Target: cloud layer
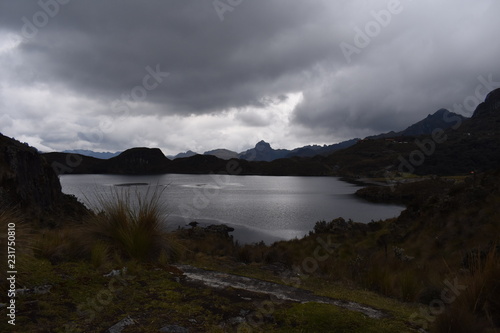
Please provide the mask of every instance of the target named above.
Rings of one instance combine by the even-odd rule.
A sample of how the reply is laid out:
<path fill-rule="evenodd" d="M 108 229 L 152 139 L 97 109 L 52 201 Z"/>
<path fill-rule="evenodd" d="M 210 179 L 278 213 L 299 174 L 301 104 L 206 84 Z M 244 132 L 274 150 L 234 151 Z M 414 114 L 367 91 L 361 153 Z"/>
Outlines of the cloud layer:
<path fill-rule="evenodd" d="M 223 147 L 235 150 L 244 150 L 261 139 L 269 140 L 276 148 L 289 148 L 314 143 L 333 143 L 345 139 L 401 129 L 443 107 L 453 110 L 453 105 L 474 94 L 480 76 L 500 82 L 500 44 L 495 42 L 500 23 L 496 16 L 500 11 L 500 2 L 491 0 L 397 1 L 260 0 L 226 1 L 142 1 L 122 0 L 94 1 L 46 0 L 38 2 L 3 1 L 0 6 L 0 132 L 28 142 L 44 150 L 77 149 L 120 150 L 135 146 L 159 146 L 168 154 L 189 149 L 200 151 Z M 218 13 L 213 4 L 238 4 Z"/>

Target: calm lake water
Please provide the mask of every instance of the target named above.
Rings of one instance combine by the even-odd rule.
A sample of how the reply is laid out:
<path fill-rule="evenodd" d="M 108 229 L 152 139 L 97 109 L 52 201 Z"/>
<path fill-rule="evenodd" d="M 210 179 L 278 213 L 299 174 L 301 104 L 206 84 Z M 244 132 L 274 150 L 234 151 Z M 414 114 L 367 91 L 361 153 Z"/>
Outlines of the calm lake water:
<path fill-rule="evenodd" d="M 63 191 L 68 194 L 73 194 L 88 206 L 95 206 L 95 197 L 111 195 L 113 191 L 132 190 L 141 193 L 152 192 L 156 189 L 162 193 L 161 200 L 165 203 L 168 227 L 173 229 L 195 220 L 203 224 L 223 223 L 235 228 L 233 236 L 241 242 L 257 242 L 262 240 L 266 242 L 305 236 L 312 229 L 317 221 L 324 220 L 329 221 L 337 217 L 350 218 L 358 222 L 366 222 L 398 216 L 404 207 L 399 205 L 373 204 L 357 198 L 353 193 L 360 187 L 332 177 L 288 177 L 167 174 L 148 176 L 98 175 L 64 175 L 60 177 Z"/>

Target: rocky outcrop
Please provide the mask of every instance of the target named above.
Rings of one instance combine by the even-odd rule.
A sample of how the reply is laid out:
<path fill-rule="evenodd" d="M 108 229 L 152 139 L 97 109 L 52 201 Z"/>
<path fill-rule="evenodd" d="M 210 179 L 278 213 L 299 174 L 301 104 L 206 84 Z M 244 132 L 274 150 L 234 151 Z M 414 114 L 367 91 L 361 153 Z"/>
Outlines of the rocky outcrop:
<path fill-rule="evenodd" d="M 61 190 L 61 185 L 58 177 L 50 165 L 41 156 L 36 149 L 0 134 L 0 209 L 16 208 L 33 219 L 49 224 L 57 223 L 62 215 L 80 215 L 86 212 L 86 208 L 74 198 L 63 194 Z"/>
<path fill-rule="evenodd" d="M 19 204 L 24 207 L 36 208 L 40 210 L 49 210 L 56 206 L 57 203 L 62 200 L 61 186 L 58 178 L 46 161 L 42 159 L 36 149 L 4 136 L 0 134 L 0 202 L 4 205 L 15 205 Z"/>

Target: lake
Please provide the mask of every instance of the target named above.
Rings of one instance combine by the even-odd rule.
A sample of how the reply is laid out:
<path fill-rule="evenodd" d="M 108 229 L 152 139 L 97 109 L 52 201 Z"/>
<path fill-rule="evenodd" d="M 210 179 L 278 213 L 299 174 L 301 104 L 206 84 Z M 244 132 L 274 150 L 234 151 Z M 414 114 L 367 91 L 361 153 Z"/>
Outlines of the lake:
<path fill-rule="evenodd" d="M 399 216 L 404 207 L 399 205 L 383 204 L 376 204 L 364 201 L 354 195 L 359 186 L 345 182 L 333 177 L 291 177 L 165 174 L 165 175 L 132 176 L 116 175 L 60 175 L 63 192 L 74 195 L 88 206 L 95 207 L 95 197 L 110 195 L 114 192 L 128 189 L 142 193 L 150 192 L 160 189 L 162 203 L 165 203 L 168 228 L 174 229 L 196 220 L 203 225 L 223 223 L 235 228 L 234 237 L 243 243 L 263 241 L 267 243 L 278 240 L 305 236 L 312 229 L 317 221 L 324 220 L 329 221 L 338 217 L 366 223 L 371 221 Z"/>

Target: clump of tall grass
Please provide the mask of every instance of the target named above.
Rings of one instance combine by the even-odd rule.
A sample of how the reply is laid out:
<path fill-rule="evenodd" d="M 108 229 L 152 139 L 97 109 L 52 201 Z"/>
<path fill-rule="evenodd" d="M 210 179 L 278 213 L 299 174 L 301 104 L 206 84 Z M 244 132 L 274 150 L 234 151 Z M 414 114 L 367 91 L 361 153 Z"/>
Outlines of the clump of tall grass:
<path fill-rule="evenodd" d="M 94 244 L 93 245 L 90 250 L 90 260 L 92 265 L 96 268 L 104 267 L 107 263 L 109 263 L 110 258 L 109 247 L 107 244 L 101 241 L 99 241 Z"/>
<path fill-rule="evenodd" d="M 112 191 L 109 195 L 97 195 L 97 213 L 85 223 L 84 234 L 90 247 L 91 259 L 96 266 L 111 256 L 117 256 L 123 259 L 131 259 L 143 262 L 151 262 L 156 261 L 161 257 L 164 262 L 166 253 L 171 257 L 176 256 L 176 249 L 166 231 L 166 212 L 164 203 L 161 198 L 164 190 L 158 190 L 158 186 L 152 192 L 150 187 L 143 195 L 137 191 L 133 192 L 128 189 Z"/>
<path fill-rule="evenodd" d="M 419 280 L 418 271 L 412 270 L 402 271 L 398 278 L 400 289 L 400 295 L 402 300 L 409 302 L 414 302 L 418 297 L 420 293 L 422 288 L 422 284 L 420 278 Z"/>

